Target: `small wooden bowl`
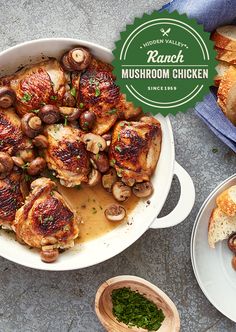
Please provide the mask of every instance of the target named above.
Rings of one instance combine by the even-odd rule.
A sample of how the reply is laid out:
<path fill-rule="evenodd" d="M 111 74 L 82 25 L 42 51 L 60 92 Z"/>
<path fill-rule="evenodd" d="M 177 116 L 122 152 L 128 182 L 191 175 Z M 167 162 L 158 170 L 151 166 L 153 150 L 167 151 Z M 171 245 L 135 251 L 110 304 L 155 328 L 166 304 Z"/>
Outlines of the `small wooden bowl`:
<path fill-rule="evenodd" d="M 124 287 L 128 287 L 135 291 L 137 291 L 144 296 L 155 303 L 159 309 L 162 309 L 165 316 L 165 318 L 161 326 L 157 331 L 160 332 L 178 332 L 180 329 L 180 320 L 178 312 L 176 307 L 169 297 L 162 291 L 157 287 L 144 279 L 134 276 L 125 275 L 123 276 L 118 276 L 110 279 L 103 283 L 99 288 L 96 294 L 95 303 L 95 310 L 98 317 L 100 321 L 105 328 L 109 332 L 123 332 L 132 331 L 143 332 L 147 330 L 141 328 L 133 327 L 129 327 L 123 323 L 118 321 L 115 317 L 112 312 L 112 303 L 111 294 L 114 288 L 115 289 Z"/>

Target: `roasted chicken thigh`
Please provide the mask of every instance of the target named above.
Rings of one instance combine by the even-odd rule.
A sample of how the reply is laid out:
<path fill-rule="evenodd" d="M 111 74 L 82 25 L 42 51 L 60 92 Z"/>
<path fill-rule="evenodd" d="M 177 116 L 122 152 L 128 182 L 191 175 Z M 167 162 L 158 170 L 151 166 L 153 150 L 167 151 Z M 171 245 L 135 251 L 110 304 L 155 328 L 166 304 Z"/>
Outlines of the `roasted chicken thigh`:
<path fill-rule="evenodd" d="M 78 225 L 79 220 L 75 213 L 68 205 L 61 195 L 57 192 L 55 183 L 47 178 L 39 178 L 31 183 L 31 187 L 32 191 L 25 201 L 25 204 L 17 211 L 13 228 L 16 232 L 17 238 L 32 247 L 42 249 L 42 256 L 44 251 L 50 251 L 57 252 L 58 248 L 64 249 L 74 246 L 74 239 L 78 237 L 79 230 Z"/>
<path fill-rule="evenodd" d="M 138 122 L 132 122 L 122 121 L 117 124 L 114 129 L 110 150 L 110 164 L 116 169 L 118 176 L 122 177 L 122 181 L 129 185 L 132 185 L 137 182 L 149 181 L 151 176 L 155 169 L 160 153 L 162 136 L 161 131 L 161 126 L 158 120 L 152 117 L 144 117 Z"/>
<path fill-rule="evenodd" d="M 22 173 L 19 169 L 15 167 L 9 175 L 3 179 L 0 179 L 0 224 L 5 228 L 11 229 L 11 226 L 15 218 L 15 214 L 17 210 L 23 205 L 25 196 L 27 195 L 27 188 Z"/>
<path fill-rule="evenodd" d="M 22 116 L 28 112 L 32 110 L 39 109 L 42 105 L 47 104 L 54 104 L 61 105 L 67 86 L 66 87 L 67 81 L 66 76 L 59 63 L 56 59 L 51 59 L 31 66 L 25 67 L 21 70 L 16 73 L 10 80 L 9 84 L 11 88 L 15 91 L 17 100 L 16 105 L 16 109 L 19 115 Z"/>
<path fill-rule="evenodd" d="M 84 144 L 81 139 L 82 132 L 79 130 L 70 126 L 65 126 L 62 124 L 56 124 L 54 125 L 50 125 L 45 128 L 45 135 L 48 139 L 48 146 L 45 152 L 45 158 L 47 162 L 48 168 L 54 171 L 56 175 L 60 180 L 61 184 L 68 187 L 79 185 L 83 182 L 88 182 L 89 166 L 89 156 Z"/>

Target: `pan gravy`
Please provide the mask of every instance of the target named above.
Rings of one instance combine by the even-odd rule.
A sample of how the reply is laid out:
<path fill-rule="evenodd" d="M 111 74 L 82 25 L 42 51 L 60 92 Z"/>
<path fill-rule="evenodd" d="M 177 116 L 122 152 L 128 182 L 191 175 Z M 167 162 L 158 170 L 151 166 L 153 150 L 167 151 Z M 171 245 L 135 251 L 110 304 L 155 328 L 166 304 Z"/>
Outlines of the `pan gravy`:
<path fill-rule="evenodd" d="M 121 223 L 127 221 L 127 218 L 120 222 L 116 222 L 108 221 L 105 217 L 104 213 L 106 206 L 112 203 L 117 203 L 112 194 L 105 191 L 101 184 L 93 187 L 89 187 L 85 186 L 79 189 L 73 188 L 67 188 L 62 186 L 58 184 L 58 191 L 63 194 L 68 203 L 78 214 L 81 218 L 81 222 L 79 226 L 80 230 L 80 234 L 78 240 L 80 243 L 88 241 L 101 236 L 106 233 L 117 227 Z M 140 199 L 132 195 L 128 200 L 128 201 L 121 204 L 126 208 L 127 216 L 135 207 Z"/>

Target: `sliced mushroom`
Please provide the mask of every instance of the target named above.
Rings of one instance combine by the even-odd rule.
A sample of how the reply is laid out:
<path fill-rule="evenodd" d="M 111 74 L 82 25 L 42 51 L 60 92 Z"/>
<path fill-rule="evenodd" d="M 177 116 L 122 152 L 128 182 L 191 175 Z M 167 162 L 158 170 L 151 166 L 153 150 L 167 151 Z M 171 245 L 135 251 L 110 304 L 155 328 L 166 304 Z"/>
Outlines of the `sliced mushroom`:
<path fill-rule="evenodd" d="M 14 165 L 14 163 L 10 155 L 4 152 L 0 152 L 0 177 L 1 179 L 6 177 L 11 171 Z"/>
<path fill-rule="evenodd" d="M 81 114 L 81 110 L 79 108 L 69 107 L 59 107 L 59 112 L 60 110 L 61 115 L 69 121 L 73 121 L 79 118 L 80 114 Z"/>
<path fill-rule="evenodd" d="M 135 179 L 134 178 L 126 177 L 122 177 L 122 171 L 121 173 L 120 171 L 119 176 L 123 178 L 121 179 L 122 181 L 123 182 L 128 186 L 132 187 L 135 183 Z"/>
<path fill-rule="evenodd" d="M 89 151 L 95 154 L 99 153 L 99 151 L 101 151 L 105 150 L 106 146 L 106 142 L 101 136 L 90 133 L 83 135 L 83 142 L 85 143 L 87 151 Z"/>
<path fill-rule="evenodd" d="M 147 181 L 148 182 L 136 183 L 132 189 L 134 195 L 140 198 L 142 198 L 150 196 L 153 192 L 153 187 L 151 182 Z"/>
<path fill-rule="evenodd" d="M 24 166 L 25 162 L 24 161 L 21 157 L 13 156 L 12 159 L 15 165 L 19 167 L 20 167 Z"/>
<path fill-rule="evenodd" d="M 109 147 L 111 143 L 112 137 L 111 133 L 105 133 L 107 134 L 103 134 L 102 136 L 105 140 L 107 145 L 107 147 Z"/>
<path fill-rule="evenodd" d="M 69 51 L 67 57 L 68 62 L 70 65 L 72 69 L 79 71 L 86 69 L 90 63 L 92 58 L 90 53 L 88 49 L 84 47 L 78 47 Z"/>
<path fill-rule="evenodd" d="M 22 117 L 21 122 L 22 131 L 26 134 L 25 135 L 31 138 L 33 138 L 39 134 L 42 129 L 42 123 L 40 118 L 34 114 L 32 113 L 27 113 Z"/>
<path fill-rule="evenodd" d="M 43 122 L 47 124 L 53 124 L 59 121 L 60 119 L 60 112 L 58 107 L 57 106 L 48 104 L 49 105 L 43 105 L 45 106 L 41 107 L 39 112 L 38 115 Z"/>
<path fill-rule="evenodd" d="M 90 186 L 94 186 L 100 182 L 101 178 L 101 173 L 97 170 L 93 168 L 92 169 L 88 177 L 88 185 Z"/>
<path fill-rule="evenodd" d="M 95 168 L 99 170 L 102 173 L 104 173 L 108 171 L 109 167 L 109 161 L 106 153 L 102 152 L 101 152 L 97 154 L 91 154 L 91 162 L 92 160 L 94 165 L 95 163 Z"/>
<path fill-rule="evenodd" d="M 105 209 L 104 213 L 106 218 L 110 221 L 120 221 L 124 219 L 126 215 L 126 211 L 124 207 L 118 204 L 111 204 Z"/>
<path fill-rule="evenodd" d="M 231 251 L 235 254 L 236 254 L 236 233 L 233 233 L 228 239 L 228 246 Z"/>
<path fill-rule="evenodd" d="M 48 144 L 48 140 L 46 136 L 42 135 L 37 135 L 32 141 L 33 145 L 40 148 L 47 148 Z"/>
<path fill-rule="evenodd" d="M 96 121 L 96 116 L 93 112 L 89 111 L 85 111 L 80 115 L 79 120 L 79 124 L 82 130 L 87 131 L 91 130 L 93 127 Z"/>
<path fill-rule="evenodd" d="M 118 179 L 115 169 L 111 168 L 110 169 L 107 173 L 102 176 L 102 184 L 104 188 L 105 189 L 109 192 L 113 191 L 112 190 L 112 187 L 113 185 Z"/>
<path fill-rule="evenodd" d="M 125 201 L 131 196 L 131 188 L 127 186 L 122 182 L 120 181 L 116 181 L 118 182 L 115 182 L 112 188 L 112 193 L 114 197 L 116 200 L 124 202 Z"/>
<path fill-rule="evenodd" d="M 67 107 L 74 107 L 76 104 L 76 100 L 74 96 L 72 95 L 70 91 L 67 91 L 64 96 L 63 99 L 63 105 Z"/>
<path fill-rule="evenodd" d="M 16 97 L 15 91 L 10 88 L 11 87 L 4 86 L 2 87 L 0 87 L 0 107 L 5 109 L 10 107 L 15 103 Z"/>
<path fill-rule="evenodd" d="M 55 245 L 58 241 L 55 237 L 51 236 L 47 236 L 49 237 L 42 238 L 41 243 L 42 246 L 53 245 Z"/>
<path fill-rule="evenodd" d="M 59 253 L 58 249 L 45 250 L 45 249 L 43 246 L 42 249 L 40 253 L 41 257 L 41 260 L 47 263 L 50 263 L 56 261 L 57 257 L 58 259 Z"/>
<path fill-rule="evenodd" d="M 30 175 L 36 175 L 40 173 L 45 169 L 46 165 L 46 161 L 41 157 L 37 157 L 37 158 L 30 162 L 27 168 L 27 173 Z"/>

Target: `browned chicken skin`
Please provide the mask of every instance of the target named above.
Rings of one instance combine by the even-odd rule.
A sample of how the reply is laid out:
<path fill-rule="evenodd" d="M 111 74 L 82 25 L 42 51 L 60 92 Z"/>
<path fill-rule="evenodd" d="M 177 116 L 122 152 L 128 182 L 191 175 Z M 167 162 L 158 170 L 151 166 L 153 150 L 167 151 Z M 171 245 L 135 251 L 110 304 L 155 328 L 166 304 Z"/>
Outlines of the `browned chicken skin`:
<path fill-rule="evenodd" d="M 62 249 L 70 247 L 74 245 L 74 240 L 78 235 L 79 231 L 78 224 L 79 220 L 75 213 L 68 205 L 60 194 L 56 190 L 55 183 L 49 179 L 45 178 L 40 178 L 31 183 L 32 192 L 26 199 L 25 204 L 17 211 L 15 221 L 13 227 L 15 230 L 17 237 L 22 241 L 32 247 L 38 248 L 42 248 L 45 244 L 54 246 L 52 248 L 62 248 Z"/>
<path fill-rule="evenodd" d="M 84 143 L 80 140 L 81 131 L 75 128 L 61 124 L 57 124 L 45 127 L 45 134 L 48 139 L 48 147 L 45 152 L 45 158 L 47 162 L 49 169 L 52 169 L 58 175 L 55 175 L 60 178 L 61 185 L 62 184 L 69 187 L 79 185 L 83 182 L 88 182 L 89 166 L 89 156 L 85 148 Z"/>
<path fill-rule="evenodd" d="M 24 68 L 15 74 L 10 80 L 9 86 L 16 92 L 17 101 L 16 105 L 16 109 L 19 115 L 22 116 L 31 110 L 39 109 L 42 105 L 47 104 L 54 104 L 61 105 L 63 97 L 66 91 L 66 84 L 67 82 L 65 74 L 60 65 L 58 61 L 54 59 L 50 59 L 28 67 Z"/>
<path fill-rule="evenodd" d="M 110 164 L 116 169 L 118 176 L 122 177 L 122 180 L 129 185 L 132 185 L 136 182 L 149 181 L 150 177 L 154 171 L 159 157 L 161 146 L 161 140 L 162 136 L 160 122 L 151 117 L 143 117 L 140 122 L 132 122 L 122 121 L 117 124 L 114 129 L 110 150 Z"/>
<path fill-rule="evenodd" d="M 0 151 L 2 152 L 6 152 L 11 155 L 15 154 L 17 151 L 29 148 L 33 147 L 32 146 L 29 140 L 24 136 L 23 137 L 23 133 L 21 129 L 21 123 L 19 118 L 15 112 L 13 108 L 6 110 L 0 109 Z"/>
<path fill-rule="evenodd" d="M 4 228 L 8 228 L 10 229 L 13 222 L 15 218 L 15 214 L 17 210 L 23 205 L 25 196 L 27 195 L 27 189 L 22 173 L 19 169 L 15 168 L 10 174 L 10 175 L 3 179 L 0 179 L 0 223 Z"/>

